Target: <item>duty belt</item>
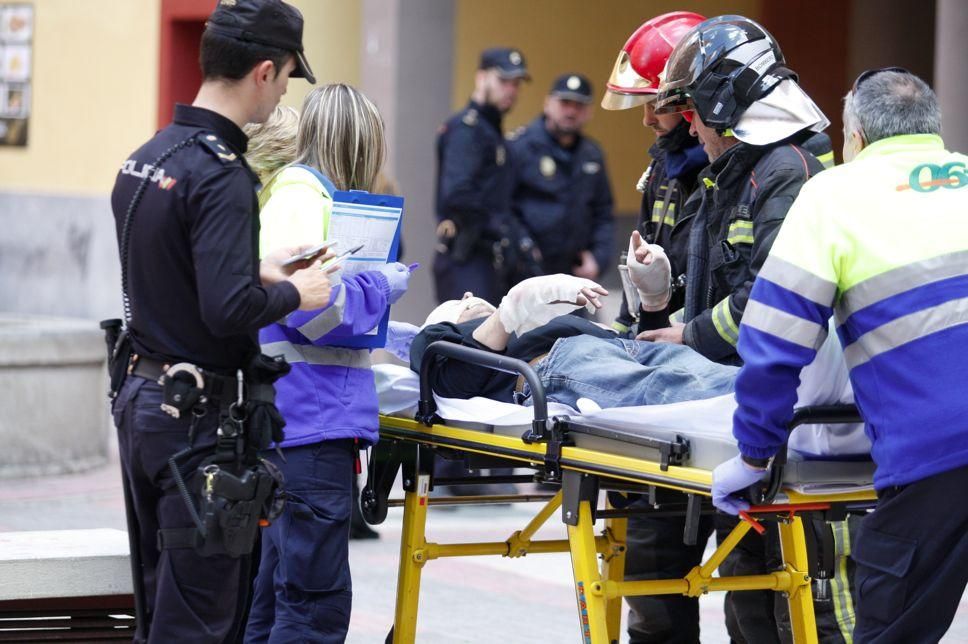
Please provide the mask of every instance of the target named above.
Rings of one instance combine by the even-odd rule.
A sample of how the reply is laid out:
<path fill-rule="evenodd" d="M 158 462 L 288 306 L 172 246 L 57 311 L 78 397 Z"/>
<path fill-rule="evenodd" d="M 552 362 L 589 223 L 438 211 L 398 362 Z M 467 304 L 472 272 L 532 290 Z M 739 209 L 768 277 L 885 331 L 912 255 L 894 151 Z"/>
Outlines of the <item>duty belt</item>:
<path fill-rule="evenodd" d="M 217 403 L 224 399 L 235 400 L 238 383 L 236 376 L 228 376 L 192 365 L 186 365 L 192 369 L 197 370 L 203 381 L 202 394 L 212 402 Z M 169 372 L 173 366 L 178 366 L 177 364 L 164 362 L 134 354 L 129 365 L 128 373 L 160 384 L 161 378 Z"/>

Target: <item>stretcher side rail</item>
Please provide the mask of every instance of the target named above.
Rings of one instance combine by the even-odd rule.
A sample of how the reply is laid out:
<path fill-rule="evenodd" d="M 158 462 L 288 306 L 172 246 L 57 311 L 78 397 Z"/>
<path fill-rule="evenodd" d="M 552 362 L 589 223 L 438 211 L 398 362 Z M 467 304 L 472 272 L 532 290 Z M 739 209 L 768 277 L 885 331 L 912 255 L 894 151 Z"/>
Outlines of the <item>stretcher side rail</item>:
<path fill-rule="evenodd" d="M 617 431 L 611 427 L 582 418 L 573 418 L 569 416 L 556 416 L 553 420 L 554 428 L 560 430 L 563 436 L 571 431 L 649 447 L 658 451 L 660 458 L 660 467 L 661 471 L 667 471 L 670 465 L 683 465 L 689 460 L 691 447 L 689 439 L 678 434 L 672 439 L 667 439 L 641 434 L 632 434 Z"/>
<path fill-rule="evenodd" d="M 833 405 L 819 405 L 796 408 L 788 426 L 790 432 L 801 425 L 824 424 L 845 424 L 863 422 L 863 418 L 855 404 L 837 404 Z M 768 482 L 756 484 L 750 488 L 748 496 L 754 505 L 765 505 L 772 502 L 781 489 L 788 457 L 788 443 L 785 442 L 771 465 Z"/>
<path fill-rule="evenodd" d="M 445 341 L 435 341 L 427 347 L 421 361 L 420 370 L 420 395 L 415 419 L 428 427 L 435 423 L 437 407 L 432 388 L 432 378 L 436 370 L 443 363 L 435 358 L 440 356 L 506 373 L 521 375 L 530 387 L 534 416 L 531 429 L 522 435 L 522 440 L 526 443 L 543 442 L 550 437 L 546 397 L 543 387 L 531 366 L 524 361 Z"/>

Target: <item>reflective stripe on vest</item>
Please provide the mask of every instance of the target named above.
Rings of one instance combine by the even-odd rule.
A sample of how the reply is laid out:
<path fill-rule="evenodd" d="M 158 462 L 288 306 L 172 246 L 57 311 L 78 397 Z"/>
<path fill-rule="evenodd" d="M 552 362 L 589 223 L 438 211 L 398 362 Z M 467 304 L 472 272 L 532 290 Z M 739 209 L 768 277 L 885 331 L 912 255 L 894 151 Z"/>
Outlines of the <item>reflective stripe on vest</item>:
<path fill-rule="evenodd" d="M 752 299 L 747 302 L 742 321 L 743 325 L 769 334 L 806 348 L 816 350 L 823 344 L 827 334 L 827 327 L 815 323 Z"/>
<path fill-rule="evenodd" d="M 664 226 L 675 226 L 675 203 L 669 203 L 667 211 L 665 207 L 666 202 L 662 200 L 658 200 L 654 202 L 651 220 L 653 224 L 657 224 L 661 221 Z M 663 212 L 665 213 L 663 217 Z"/>
<path fill-rule="evenodd" d="M 853 369 L 886 352 L 927 336 L 956 326 L 968 324 L 968 297 L 948 301 L 942 304 L 914 312 L 886 323 L 862 335 L 844 349 L 844 355 L 849 368 Z"/>
<path fill-rule="evenodd" d="M 279 341 L 260 345 L 262 352 L 270 356 L 282 355 L 290 364 L 303 363 L 314 365 L 367 369 L 371 367 L 371 359 L 369 349 L 353 349 L 334 347 L 319 347 L 312 345 L 298 345 L 285 341 Z"/>
<path fill-rule="evenodd" d="M 733 245 L 741 243 L 754 244 L 753 227 L 753 221 L 742 219 L 737 219 L 730 223 L 727 236 L 727 242 Z"/>
<path fill-rule="evenodd" d="M 711 314 L 714 325 L 718 333 L 725 341 L 734 346 L 737 344 L 739 331 L 738 326 L 730 311 L 729 300 L 729 296 L 714 306 Z"/>
<path fill-rule="evenodd" d="M 310 320 L 296 329 L 310 341 L 315 341 L 324 336 L 342 323 L 345 308 L 346 298 L 346 290 L 344 286 L 339 285 L 336 297 L 332 304 Z"/>

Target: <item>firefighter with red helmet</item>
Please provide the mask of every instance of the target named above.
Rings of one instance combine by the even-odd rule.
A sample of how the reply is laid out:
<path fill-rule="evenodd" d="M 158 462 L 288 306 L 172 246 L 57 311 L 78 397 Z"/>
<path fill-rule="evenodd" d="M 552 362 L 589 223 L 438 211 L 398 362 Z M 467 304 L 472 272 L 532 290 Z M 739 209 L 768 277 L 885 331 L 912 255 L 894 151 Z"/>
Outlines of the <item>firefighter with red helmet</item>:
<path fill-rule="evenodd" d="M 699 172 L 708 165 L 707 155 L 696 138 L 690 135 L 690 124 L 678 113 L 657 115 L 654 108 L 662 71 L 678 40 L 706 18 L 691 12 L 672 12 L 655 17 L 642 24 L 629 38 L 619 53 L 601 103 L 607 110 L 621 110 L 643 106 L 643 125 L 652 129 L 657 139 L 649 150 L 651 162 L 636 187 L 643 195 L 637 229 L 641 240 L 664 248 L 672 269 L 673 285 L 685 272 L 687 261 L 687 245 L 692 219 L 684 210 L 685 201 L 696 190 Z M 634 513 L 628 520 L 625 579 L 630 580 L 683 577 L 700 562 L 707 542 L 714 529 L 712 517 L 703 514 L 691 546 L 684 543 L 685 517 L 659 517 Z M 672 595 L 626 597 L 629 606 L 628 631 L 632 644 L 699 642 L 699 604 L 696 598 Z M 622 306 L 613 327 L 623 333 L 670 326 L 668 307 L 657 313 L 643 310 L 633 289 L 626 288 Z M 683 504 L 686 498 L 678 492 L 657 490 L 657 502 L 664 504 Z M 681 308 L 683 300 L 682 288 L 673 288 L 669 309 Z M 653 506 L 644 498 L 633 503 L 635 510 L 647 510 Z"/>
<path fill-rule="evenodd" d="M 708 159 L 697 139 L 690 135 L 690 124 L 678 113 L 663 115 L 655 114 L 654 103 L 664 65 L 679 38 L 706 18 L 692 12 L 672 12 L 647 20 L 631 35 L 618 55 L 601 104 L 606 110 L 622 110 L 643 105 L 643 125 L 652 129 L 657 139 L 648 152 L 652 160 L 636 187 L 643 195 L 637 229 L 645 242 L 661 246 L 669 258 L 673 279 L 670 308 L 674 311 L 682 307 L 683 289 L 677 286 L 683 284 L 687 257 L 686 248 L 692 218 L 683 214 L 683 207 L 687 198 L 695 190 L 699 171 L 708 164 Z M 621 333 L 666 327 L 670 324 L 667 312 L 650 313 L 637 304 L 635 296 L 626 295 L 613 327 Z"/>

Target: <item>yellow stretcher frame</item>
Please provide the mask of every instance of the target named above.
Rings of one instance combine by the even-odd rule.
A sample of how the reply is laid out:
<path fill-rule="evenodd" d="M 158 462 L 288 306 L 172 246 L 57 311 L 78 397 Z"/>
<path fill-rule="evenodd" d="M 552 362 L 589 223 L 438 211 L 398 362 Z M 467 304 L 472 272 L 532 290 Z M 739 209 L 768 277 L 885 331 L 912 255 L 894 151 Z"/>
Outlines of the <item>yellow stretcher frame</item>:
<path fill-rule="evenodd" d="M 432 475 L 417 462 L 404 470 L 404 510 L 394 623 L 388 642 L 399 644 L 415 642 L 422 568 L 430 561 L 446 557 L 498 555 L 512 558 L 546 552 L 570 552 L 581 639 L 586 644 L 618 643 L 623 596 L 678 594 L 694 597 L 713 591 L 774 590 L 788 597 L 794 641 L 798 644 L 817 643 L 806 537 L 799 512 L 820 510 L 833 504 L 872 504 L 877 500 L 873 491 L 805 496 L 785 489 L 786 503 L 773 511 L 778 519 L 783 569 L 762 575 L 714 577 L 713 573 L 749 530 L 760 527 L 756 520 L 741 521 L 706 561 L 682 578 L 644 581 L 624 581 L 627 518 L 607 518 L 603 532 L 596 536 L 593 519 L 598 488 L 618 483 L 655 486 L 708 497 L 712 479 L 710 471 L 673 465 L 664 468 L 656 462 L 564 445 L 557 460 L 563 479 L 594 482 L 595 498 L 578 498 L 575 517 L 562 510 L 569 537 L 565 540 L 532 541 L 533 534 L 563 505 L 563 490 L 551 497 L 528 524 L 502 542 L 443 544 L 427 541 L 426 513 L 435 500 L 429 498 Z M 530 467 L 540 471 L 544 466 L 549 443 L 526 443 L 520 438 L 437 424 L 427 425 L 404 418 L 380 416 L 381 441 L 416 451 L 418 462 L 421 450 L 447 449 L 498 458 L 515 467 Z M 462 504 L 483 501 L 488 497 L 462 498 Z"/>

